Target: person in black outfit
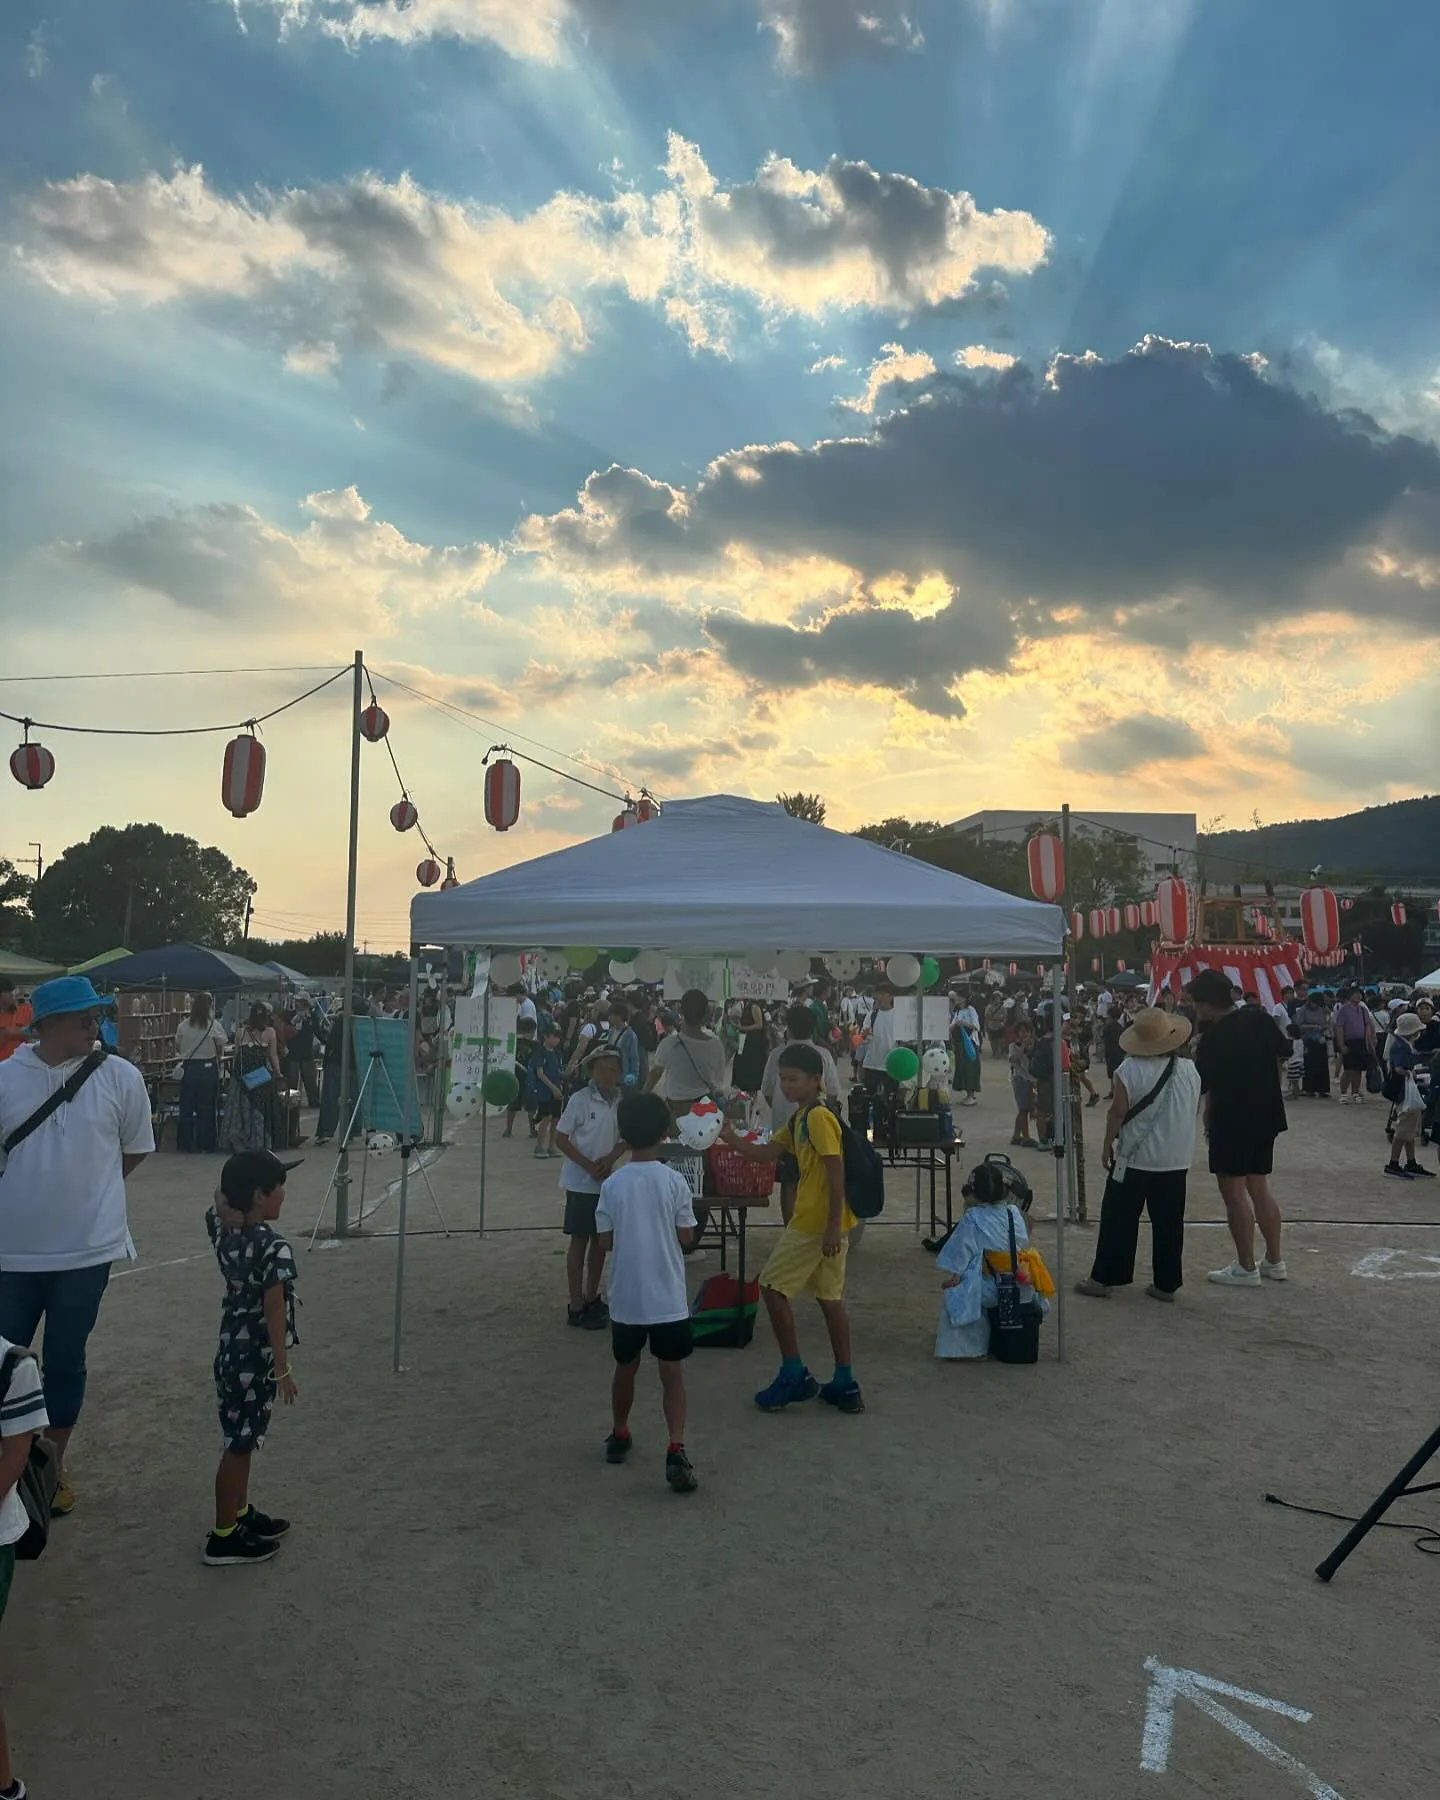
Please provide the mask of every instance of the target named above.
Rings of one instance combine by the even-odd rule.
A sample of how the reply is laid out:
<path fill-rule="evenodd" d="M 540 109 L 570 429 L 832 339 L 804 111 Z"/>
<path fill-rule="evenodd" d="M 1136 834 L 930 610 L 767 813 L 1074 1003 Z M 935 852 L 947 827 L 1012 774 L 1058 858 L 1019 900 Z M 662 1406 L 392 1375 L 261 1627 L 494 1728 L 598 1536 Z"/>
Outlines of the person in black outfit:
<path fill-rule="evenodd" d="M 1263 1279 L 1284 1280 L 1287 1274 L 1281 1247 L 1282 1217 L 1270 1183 L 1275 1138 L 1288 1128 L 1281 1083 L 1291 1044 L 1264 1008 L 1235 1007 L 1233 986 L 1221 971 L 1205 970 L 1196 976 L 1189 991 L 1202 1031 L 1195 1059 L 1204 1095 L 1204 1119 L 1209 1142 L 1209 1169 L 1217 1178 L 1237 1256 L 1227 1268 L 1211 1272 L 1208 1280 L 1219 1285 L 1259 1287 Z M 1265 1257 L 1257 1267 L 1253 1244 L 1257 1224 L 1265 1240 Z"/>
<path fill-rule="evenodd" d="M 755 1000 L 746 1001 L 740 1022 L 741 1044 L 733 1063 L 732 1079 L 736 1089 L 753 1096 L 759 1092 L 771 1047 L 768 1024 L 763 1007 Z"/>

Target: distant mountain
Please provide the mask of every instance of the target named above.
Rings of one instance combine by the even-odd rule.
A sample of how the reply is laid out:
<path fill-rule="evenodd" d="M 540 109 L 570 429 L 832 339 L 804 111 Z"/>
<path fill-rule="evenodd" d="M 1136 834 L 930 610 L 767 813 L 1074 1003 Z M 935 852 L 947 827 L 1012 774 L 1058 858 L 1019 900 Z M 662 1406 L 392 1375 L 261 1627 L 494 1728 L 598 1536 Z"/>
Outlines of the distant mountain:
<path fill-rule="evenodd" d="M 1212 882 L 1246 879 L 1245 869 L 1227 859 L 1254 863 L 1254 878 L 1277 877 L 1287 880 L 1304 880 L 1318 863 L 1329 880 L 1360 883 L 1373 882 L 1393 888 L 1409 882 L 1429 886 L 1440 885 L 1440 794 L 1404 800 L 1334 818 L 1281 823 L 1248 830 L 1221 831 L 1202 838 L 1200 843 L 1214 858 Z"/>

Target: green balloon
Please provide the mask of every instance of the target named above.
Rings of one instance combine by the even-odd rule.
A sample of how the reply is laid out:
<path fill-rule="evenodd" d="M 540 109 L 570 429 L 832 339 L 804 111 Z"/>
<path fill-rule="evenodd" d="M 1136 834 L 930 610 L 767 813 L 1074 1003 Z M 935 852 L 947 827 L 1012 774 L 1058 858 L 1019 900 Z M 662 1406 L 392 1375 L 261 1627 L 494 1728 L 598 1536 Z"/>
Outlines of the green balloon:
<path fill-rule="evenodd" d="M 919 1059 L 914 1050 L 904 1046 L 898 1046 L 889 1053 L 886 1063 L 886 1071 L 895 1080 L 902 1083 L 910 1081 L 917 1076 L 920 1066 Z"/>
<path fill-rule="evenodd" d="M 638 955 L 638 950 L 634 948 L 610 948 L 604 953 L 612 960 L 624 963 L 632 963 Z"/>
<path fill-rule="evenodd" d="M 921 972 L 921 986 L 928 988 L 934 985 L 940 979 L 940 969 L 938 961 L 932 957 L 927 956 L 922 959 Z"/>
<path fill-rule="evenodd" d="M 509 1107 L 520 1095 L 520 1083 L 514 1073 L 507 1069 L 494 1069 L 486 1076 L 481 1088 L 482 1096 L 487 1104 L 498 1107 Z"/>

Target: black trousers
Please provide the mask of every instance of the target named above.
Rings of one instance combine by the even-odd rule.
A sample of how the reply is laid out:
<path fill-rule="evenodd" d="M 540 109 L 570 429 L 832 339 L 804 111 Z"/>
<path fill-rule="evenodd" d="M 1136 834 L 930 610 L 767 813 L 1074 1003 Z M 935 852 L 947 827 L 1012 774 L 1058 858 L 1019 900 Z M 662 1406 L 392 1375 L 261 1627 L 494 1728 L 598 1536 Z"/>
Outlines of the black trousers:
<path fill-rule="evenodd" d="M 1104 1191 L 1096 1252 L 1090 1278 L 1107 1286 L 1123 1286 L 1133 1282 L 1141 1214 L 1148 1209 L 1152 1234 L 1153 1285 L 1162 1292 L 1176 1292 L 1182 1285 L 1183 1235 L 1187 1170 L 1155 1172 L 1130 1168 L 1121 1182 L 1111 1175 Z"/>

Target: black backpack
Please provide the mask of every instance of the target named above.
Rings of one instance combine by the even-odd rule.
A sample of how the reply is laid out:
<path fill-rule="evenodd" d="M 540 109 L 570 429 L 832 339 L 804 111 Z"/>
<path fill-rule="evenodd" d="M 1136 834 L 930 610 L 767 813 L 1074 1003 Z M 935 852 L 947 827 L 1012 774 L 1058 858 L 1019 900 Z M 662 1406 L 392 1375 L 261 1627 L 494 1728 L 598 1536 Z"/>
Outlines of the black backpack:
<path fill-rule="evenodd" d="M 1047 1081 L 1053 1079 L 1053 1040 L 1043 1039 L 1038 1042 L 1031 1054 L 1029 1065 L 1029 1074 L 1035 1081 Z"/>
<path fill-rule="evenodd" d="M 872 1143 L 832 1112 L 836 1118 L 841 1138 L 846 1204 L 858 1220 L 870 1220 L 880 1215 L 884 1205 L 884 1167 L 882 1159 Z"/>

